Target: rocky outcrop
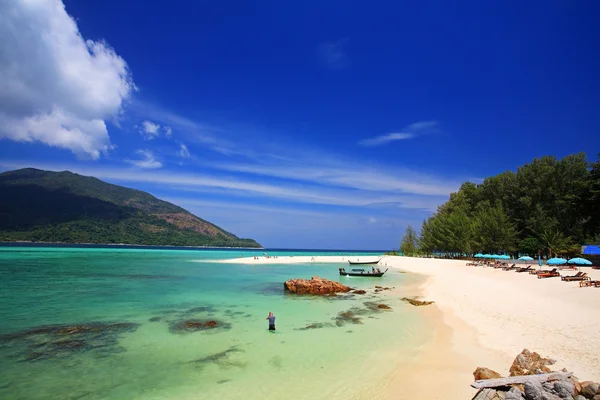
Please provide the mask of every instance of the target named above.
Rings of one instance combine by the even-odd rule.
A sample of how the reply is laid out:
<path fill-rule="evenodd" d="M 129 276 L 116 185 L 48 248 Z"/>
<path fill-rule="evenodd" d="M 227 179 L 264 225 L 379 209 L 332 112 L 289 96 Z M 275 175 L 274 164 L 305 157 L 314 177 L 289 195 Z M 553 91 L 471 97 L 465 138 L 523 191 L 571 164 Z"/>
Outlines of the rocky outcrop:
<path fill-rule="evenodd" d="M 409 303 L 414 306 L 425 306 L 435 303 L 432 301 L 424 301 L 418 300 L 415 298 L 402 297 L 401 300 Z"/>
<path fill-rule="evenodd" d="M 551 359 L 541 357 L 538 353 L 534 352 L 533 353 L 526 349 L 524 349 L 515 359 L 509 371 L 509 376 L 517 376 L 538 374 L 551 372 L 551 369 L 547 366 L 552 365 L 556 362 Z"/>
<path fill-rule="evenodd" d="M 510 377 L 516 377 L 532 375 L 537 375 L 525 379 L 515 378 L 510 379 L 519 379 L 523 385 L 517 385 L 513 380 L 512 387 L 506 387 L 506 381 L 497 382 L 493 385 L 488 383 L 487 386 L 497 386 L 481 389 L 472 400 L 558 400 L 562 399 L 569 400 L 600 400 L 600 384 L 593 382 L 580 382 L 564 369 L 559 373 L 551 374 L 549 366 L 555 364 L 554 360 L 542 357 L 537 353 L 524 349 L 515 359 L 510 368 Z M 501 378 L 500 373 L 479 366 L 473 374 L 476 381 Z"/>
<path fill-rule="evenodd" d="M 327 295 L 342 292 L 348 292 L 352 290 L 350 287 L 343 285 L 338 282 L 332 281 L 315 276 L 309 280 L 301 279 L 291 279 L 285 282 L 284 285 L 285 290 L 291 293 L 300 294 Z"/>
<path fill-rule="evenodd" d="M 498 373 L 497 372 L 487 368 L 483 367 L 479 367 L 473 372 L 474 378 L 474 380 L 491 379 L 497 378 L 501 378 L 502 376 Z"/>

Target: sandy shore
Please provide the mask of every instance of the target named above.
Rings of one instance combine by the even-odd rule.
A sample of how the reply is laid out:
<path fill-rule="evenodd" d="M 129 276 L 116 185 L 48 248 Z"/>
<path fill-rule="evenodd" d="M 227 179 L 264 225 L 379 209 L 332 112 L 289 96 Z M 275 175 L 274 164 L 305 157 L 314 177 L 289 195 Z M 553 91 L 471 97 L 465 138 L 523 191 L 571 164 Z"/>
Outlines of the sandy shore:
<path fill-rule="evenodd" d="M 526 348 L 556 360 L 556 367 L 573 371 L 582 380 L 600 380 L 600 288 L 580 288 L 578 282 L 564 282 L 557 278 L 538 279 L 533 275 L 498 269 L 468 266 L 462 261 L 385 256 L 378 265 L 424 275 L 423 283 L 417 287 L 403 288 L 403 295 L 419 295 L 436 302 L 436 307 L 423 307 L 423 313 L 430 320 L 435 339 L 429 349 L 423 349 L 416 366 L 412 365 L 410 371 L 401 368 L 390 383 L 391 397 L 402 398 L 410 394 L 415 397 L 415 388 L 425 387 L 429 390 L 419 398 L 469 398 L 474 392 L 469 386 L 473 379 L 472 373 L 477 366 L 485 366 L 506 375 L 514 356 Z M 246 258 L 222 261 L 247 264 L 324 262 L 345 263 L 349 257 L 335 256 L 302 257 Z M 433 378 L 442 382 L 449 392 L 440 393 L 440 397 L 433 397 L 427 385 Z M 600 270 L 583 269 L 593 279 L 600 280 Z M 378 257 L 359 257 L 363 262 Z M 570 275 L 575 271 L 560 271 L 564 275 Z"/>

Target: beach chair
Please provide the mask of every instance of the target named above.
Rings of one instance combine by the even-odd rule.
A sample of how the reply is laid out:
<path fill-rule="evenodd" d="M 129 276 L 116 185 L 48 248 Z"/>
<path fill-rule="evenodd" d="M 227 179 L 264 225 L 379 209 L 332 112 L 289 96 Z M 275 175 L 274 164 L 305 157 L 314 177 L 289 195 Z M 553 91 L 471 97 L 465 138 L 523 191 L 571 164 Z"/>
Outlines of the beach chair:
<path fill-rule="evenodd" d="M 596 287 L 600 287 L 600 281 L 598 280 L 585 280 L 579 282 L 580 287 L 590 287 L 594 286 Z"/>
<path fill-rule="evenodd" d="M 520 273 L 525 272 L 529 272 L 533 270 L 532 266 L 527 266 L 529 267 L 523 268 L 523 267 L 516 269 L 516 272 Z"/>
<path fill-rule="evenodd" d="M 592 279 L 588 276 L 587 277 L 587 273 L 582 273 L 581 275 L 577 276 L 577 274 L 573 276 L 571 276 L 563 277 L 567 279 L 562 279 L 565 281 L 587 281 Z"/>
<path fill-rule="evenodd" d="M 509 267 L 507 266 L 506 266 L 502 268 L 504 271 L 508 271 L 513 270 L 517 268 L 515 263 L 514 265 L 513 263 L 513 265 Z"/>
<path fill-rule="evenodd" d="M 583 273 L 584 272 L 578 272 L 577 274 L 568 276 L 561 276 L 561 280 L 564 281 L 568 281 L 569 279 L 576 278 L 580 277 Z"/>
<path fill-rule="evenodd" d="M 560 274 L 555 267 L 553 270 L 549 271 L 545 271 L 537 275 L 538 279 L 542 278 L 559 277 L 560 275 Z"/>

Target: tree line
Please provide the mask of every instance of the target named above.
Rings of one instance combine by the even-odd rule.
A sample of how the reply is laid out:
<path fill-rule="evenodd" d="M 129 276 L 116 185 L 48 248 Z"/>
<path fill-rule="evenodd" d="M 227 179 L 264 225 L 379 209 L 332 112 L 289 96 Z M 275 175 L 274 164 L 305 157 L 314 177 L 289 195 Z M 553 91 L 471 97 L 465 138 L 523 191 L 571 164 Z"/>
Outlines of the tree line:
<path fill-rule="evenodd" d="M 437 211 L 422 224 L 420 235 L 409 225 L 402 239 L 400 250 L 406 255 L 427 255 L 443 253 L 450 255 L 472 255 L 478 252 L 516 254 L 535 256 L 541 254 L 550 257 L 557 255 L 570 256 L 580 253 L 582 243 L 600 243 L 600 153 L 597 162 L 589 163 L 584 152 L 558 159 L 552 156 L 540 157 L 514 171 L 509 171 L 487 178 L 480 184 L 464 182 L 458 192 L 451 194 L 447 202 L 438 207 Z"/>

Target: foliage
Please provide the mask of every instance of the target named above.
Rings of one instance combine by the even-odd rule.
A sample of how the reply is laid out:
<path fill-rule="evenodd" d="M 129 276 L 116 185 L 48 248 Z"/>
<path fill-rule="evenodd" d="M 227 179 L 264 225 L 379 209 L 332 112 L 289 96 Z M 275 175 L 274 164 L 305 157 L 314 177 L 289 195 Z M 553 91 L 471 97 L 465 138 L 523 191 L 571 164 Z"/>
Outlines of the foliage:
<path fill-rule="evenodd" d="M 401 242 L 400 251 L 406 256 L 416 256 L 419 246 L 418 240 L 419 240 L 418 236 L 414 229 L 409 225 L 408 226 L 404 235 Z"/>
<path fill-rule="evenodd" d="M 464 183 L 458 192 L 452 194 L 447 202 L 439 207 L 436 213 L 424 222 L 421 231 L 421 250 L 429 254 L 437 252 L 461 254 L 472 254 L 476 252 L 509 252 L 520 251 L 534 256 L 540 249 L 547 254 L 576 254 L 580 249 L 578 244 L 598 238 L 600 231 L 600 160 L 589 165 L 583 153 L 568 156 L 560 160 L 549 156 L 536 159 L 513 172 L 509 171 L 487 178 L 479 185 L 469 182 Z"/>
<path fill-rule="evenodd" d="M 238 247 L 261 247 L 253 239 L 242 239 L 206 221 L 194 216 L 182 208 L 156 198 L 147 193 L 103 182 L 95 178 L 81 176 L 68 172 L 57 173 L 32 169 L 24 169 L 0 174 L 0 241 L 24 241 L 78 243 L 106 243 L 185 246 Z"/>

